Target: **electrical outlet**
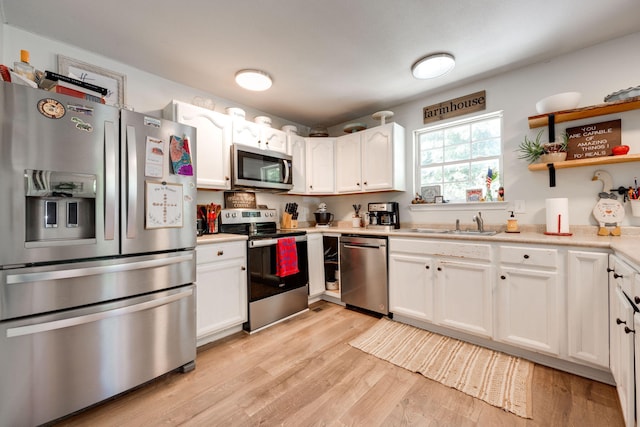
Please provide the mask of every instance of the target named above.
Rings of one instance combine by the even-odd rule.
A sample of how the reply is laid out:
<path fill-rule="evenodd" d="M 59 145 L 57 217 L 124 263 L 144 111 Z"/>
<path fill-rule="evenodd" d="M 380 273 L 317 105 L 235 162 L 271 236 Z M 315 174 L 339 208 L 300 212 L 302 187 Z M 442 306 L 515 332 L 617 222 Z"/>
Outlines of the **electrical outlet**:
<path fill-rule="evenodd" d="M 514 200 L 514 209 L 513 207 L 514 213 L 524 213 L 526 212 L 525 201 L 523 200 Z"/>

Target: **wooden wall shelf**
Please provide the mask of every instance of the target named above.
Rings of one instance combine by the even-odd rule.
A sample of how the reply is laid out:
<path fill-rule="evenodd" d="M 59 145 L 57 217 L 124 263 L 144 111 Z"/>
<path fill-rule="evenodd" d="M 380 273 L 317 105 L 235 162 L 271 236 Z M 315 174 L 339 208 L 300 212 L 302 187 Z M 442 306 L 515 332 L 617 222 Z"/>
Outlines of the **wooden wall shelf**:
<path fill-rule="evenodd" d="M 528 118 L 529 126 L 531 129 L 548 125 L 548 115 L 552 113 L 555 117 L 555 123 L 564 122 L 575 120 L 633 110 L 640 109 L 640 96 L 619 101 L 615 101 L 577 109 L 560 111 L 536 116 L 532 116 Z"/>
<path fill-rule="evenodd" d="M 571 168 L 575 167 L 592 166 L 631 162 L 636 162 L 640 161 L 640 154 L 626 154 L 628 155 L 608 156 L 585 159 L 571 160 L 553 163 L 553 168 L 558 169 Z M 528 168 L 531 171 L 537 171 L 548 170 L 548 163 L 535 163 L 529 165 Z"/>

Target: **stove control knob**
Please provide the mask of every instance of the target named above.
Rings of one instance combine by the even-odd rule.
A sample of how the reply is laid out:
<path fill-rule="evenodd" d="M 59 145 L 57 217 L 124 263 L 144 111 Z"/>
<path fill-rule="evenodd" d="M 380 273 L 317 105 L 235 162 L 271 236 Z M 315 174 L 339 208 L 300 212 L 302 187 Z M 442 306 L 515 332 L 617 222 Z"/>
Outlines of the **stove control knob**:
<path fill-rule="evenodd" d="M 234 218 L 238 215 L 236 213 L 232 213 L 232 218 Z"/>
<path fill-rule="evenodd" d="M 228 218 L 230 217 L 230 213 L 227 212 L 225 215 L 227 219 Z"/>

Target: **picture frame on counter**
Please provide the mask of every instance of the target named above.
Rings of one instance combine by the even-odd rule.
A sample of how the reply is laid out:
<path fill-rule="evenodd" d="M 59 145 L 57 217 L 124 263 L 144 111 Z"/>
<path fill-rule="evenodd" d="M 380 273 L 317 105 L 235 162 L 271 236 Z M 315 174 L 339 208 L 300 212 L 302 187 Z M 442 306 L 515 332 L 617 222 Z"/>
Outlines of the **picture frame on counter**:
<path fill-rule="evenodd" d="M 58 61 L 58 73 L 67 76 L 106 88 L 109 92 L 105 96 L 105 104 L 114 106 L 125 107 L 126 105 L 125 95 L 126 83 L 126 75 L 119 73 L 59 54 L 57 57 Z"/>
<path fill-rule="evenodd" d="M 477 202 L 481 201 L 483 195 L 483 191 L 482 188 L 476 188 L 472 189 L 467 189 L 466 192 L 466 201 L 469 202 Z"/>

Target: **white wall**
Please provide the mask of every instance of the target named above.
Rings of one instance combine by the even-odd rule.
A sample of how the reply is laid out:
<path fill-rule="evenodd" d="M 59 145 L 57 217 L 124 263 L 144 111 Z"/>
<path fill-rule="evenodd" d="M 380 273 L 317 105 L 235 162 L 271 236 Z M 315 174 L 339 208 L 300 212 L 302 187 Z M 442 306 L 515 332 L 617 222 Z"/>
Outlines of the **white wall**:
<path fill-rule="evenodd" d="M 517 159 L 518 155 L 515 150 L 525 135 L 535 136 L 539 129 L 528 129 L 528 117 L 536 114 L 535 103 L 546 96 L 565 91 L 578 91 L 583 94 L 580 107 L 602 103 L 606 95 L 619 90 L 639 85 L 640 56 L 634 54 L 640 45 L 640 32 L 632 35 L 585 49 L 545 62 L 468 84 L 455 89 L 390 108 L 395 114 L 393 120 L 407 129 L 407 182 L 412 184 L 413 154 L 413 131 L 425 127 L 422 123 L 422 107 L 483 90 L 487 92 L 487 107 L 485 112 L 504 110 L 504 164 L 501 173 L 504 179 L 506 201 L 525 200 L 526 214 L 517 215 L 522 224 L 543 224 L 545 199 L 553 197 L 568 197 L 570 202 L 570 225 L 597 225 L 591 214 L 598 193 L 602 190 L 601 182 L 591 182 L 594 171 L 600 169 L 608 171 L 614 178 L 614 187 L 633 185 L 634 176 L 640 176 L 640 162 L 558 170 L 556 174 L 557 187 L 549 188 L 547 172 L 529 172 L 526 161 Z M 412 212 L 407 209 L 415 192 L 410 187 L 406 193 L 373 195 L 356 199 L 370 201 L 387 200 L 400 202 L 402 223 L 453 223 L 455 217 L 470 223 L 473 212 L 449 210 L 445 205 L 441 211 Z M 622 143 L 631 146 L 630 153 L 640 153 L 640 110 L 557 124 L 556 135 L 570 127 L 622 118 Z M 334 210 L 341 217 L 348 218 L 352 210 L 350 197 L 333 204 Z M 483 215 L 491 223 L 506 223 L 507 211 L 486 211 Z M 623 225 L 640 226 L 640 218 L 631 217 L 629 205 Z M 351 120 L 375 126 L 378 122 L 367 116 Z M 341 135 L 344 124 L 330 128 L 330 135 Z"/>

